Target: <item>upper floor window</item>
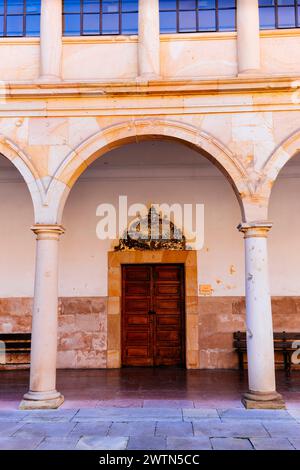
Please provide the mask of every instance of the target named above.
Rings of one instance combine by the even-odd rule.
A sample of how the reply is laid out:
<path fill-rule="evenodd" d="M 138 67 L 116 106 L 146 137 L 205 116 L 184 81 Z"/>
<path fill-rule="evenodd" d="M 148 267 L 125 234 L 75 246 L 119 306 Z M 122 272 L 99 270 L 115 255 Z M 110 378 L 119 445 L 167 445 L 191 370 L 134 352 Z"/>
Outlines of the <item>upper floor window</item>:
<path fill-rule="evenodd" d="M 137 34 L 138 30 L 138 0 L 64 0 L 63 5 L 63 27 L 65 36 L 96 35 L 118 35 L 122 34 L 126 35 Z"/>
<path fill-rule="evenodd" d="M 260 20 L 260 25 L 261 29 L 270 29 L 291 28 L 300 27 L 300 0 L 259 0 Z"/>
<path fill-rule="evenodd" d="M 16 37 L 29 36 L 34 37 L 40 35 L 40 20 L 41 0 L 0 0 L 0 36 L 5 37 Z"/>
<path fill-rule="evenodd" d="M 232 31 L 236 31 L 236 0 L 160 0 L 160 25 L 161 33 L 199 32 Z"/>

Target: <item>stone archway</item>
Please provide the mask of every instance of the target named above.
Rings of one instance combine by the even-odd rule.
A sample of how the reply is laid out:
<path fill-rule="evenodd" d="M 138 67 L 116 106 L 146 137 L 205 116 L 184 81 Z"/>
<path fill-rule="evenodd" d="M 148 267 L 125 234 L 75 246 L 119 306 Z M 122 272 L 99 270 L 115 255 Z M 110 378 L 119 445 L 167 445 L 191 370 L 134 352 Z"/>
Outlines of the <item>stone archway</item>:
<path fill-rule="evenodd" d="M 32 202 L 34 207 L 35 217 L 37 218 L 40 212 L 43 205 L 46 192 L 44 188 L 39 175 L 30 160 L 18 146 L 12 141 L 6 137 L 0 134 L 0 154 L 4 157 L 8 159 L 14 166 L 22 177 L 28 189 L 31 196 Z"/>
<path fill-rule="evenodd" d="M 257 189 L 257 193 L 263 196 L 267 202 L 268 206 L 270 198 L 272 189 L 276 180 L 277 180 L 279 174 L 284 167 L 296 154 L 300 152 L 300 130 L 297 130 L 280 144 L 275 150 L 269 158 L 265 164 L 262 170 L 262 176 L 260 180 L 260 183 Z"/>
<path fill-rule="evenodd" d="M 189 124 L 174 120 L 149 118 L 130 120 L 109 126 L 83 142 L 68 155 L 58 169 L 49 186 L 47 193 L 47 199 L 52 212 L 56 214 L 56 222 L 61 223 L 64 206 L 72 187 L 83 172 L 96 160 L 108 152 L 125 144 L 150 140 L 174 140 L 182 143 L 192 148 L 209 160 L 225 175 L 232 187 L 239 203 L 243 220 L 247 220 L 247 205 L 243 202 L 251 200 L 254 193 L 248 178 L 247 172 L 242 163 L 235 157 L 233 153 L 214 137 Z"/>

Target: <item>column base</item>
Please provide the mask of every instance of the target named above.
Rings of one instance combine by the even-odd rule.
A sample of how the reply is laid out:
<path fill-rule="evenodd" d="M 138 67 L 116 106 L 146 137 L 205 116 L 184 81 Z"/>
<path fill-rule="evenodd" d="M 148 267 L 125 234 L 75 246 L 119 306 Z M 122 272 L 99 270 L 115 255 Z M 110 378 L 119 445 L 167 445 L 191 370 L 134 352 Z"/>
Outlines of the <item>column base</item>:
<path fill-rule="evenodd" d="M 19 410 L 29 410 L 58 409 L 64 402 L 64 397 L 60 393 L 56 391 L 48 392 L 34 392 L 30 391 L 25 394 L 19 406 Z"/>
<path fill-rule="evenodd" d="M 52 75 L 43 75 L 45 76 L 40 76 L 36 81 L 37 84 L 47 84 L 58 83 L 62 82 L 62 78 L 58 76 Z"/>
<path fill-rule="evenodd" d="M 262 75 L 262 73 L 260 69 L 246 69 L 248 70 L 239 71 L 237 75 L 238 78 L 250 78 L 254 77 L 254 78 L 258 76 Z"/>
<path fill-rule="evenodd" d="M 242 402 L 246 409 L 285 409 L 285 403 L 280 394 L 275 391 L 270 393 L 258 392 L 254 392 L 250 391 L 245 393 L 242 399 Z"/>
<path fill-rule="evenodd" d="M 161 76 L 154 74 L 150 74 L 151 73 L 147 74 L 143 74 L 136 77 L 136 82 L 141 85 L 148 84 L 149 81 L 154 81 L 161 80 Z"/>

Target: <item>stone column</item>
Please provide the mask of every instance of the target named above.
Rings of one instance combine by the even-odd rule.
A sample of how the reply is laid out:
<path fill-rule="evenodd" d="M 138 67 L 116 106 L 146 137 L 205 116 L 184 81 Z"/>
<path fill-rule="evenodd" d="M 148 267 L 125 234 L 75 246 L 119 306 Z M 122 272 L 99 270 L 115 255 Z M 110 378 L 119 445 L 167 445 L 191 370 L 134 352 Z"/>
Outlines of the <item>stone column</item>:
<path fill-rule="evenodd" d="M 58 243 L 60 235 L 64 233 L 64 229 L 59 225 L 35 225 L 32 229 L 37 237 L 35 283 L 32 328 L 31 364 L 30 377 L 30 390 L 25 395 L 20 407 L 22 409 L 36 409 L 57 408 L 63 403 L 64 399 L 60 393 L 56 391 L 56 367 L 57 345 L 58 309 Z"/>
<path fill-rule="evenodd" d="M 237 41 L 238 63 L 238 70 L 239 74 L 248 73 L 257 73 L 260 69 L 260 32 L 259 15 L 258 0 L 237 0 Z"/>
<path fill-rule="evenodd" d="M 41 20 L 40 43 L 40 80 L 45 81 L 57 81 L 61 80 L 62 43 L 62 0 L 42 0 L 41 5 Z"/>
<path fill-rule="evenodd" d="M 249 380 L 249 392 L 245 394 L 243 401 L 246 408 L 284 408 L 284 404 L 280 395 L 276 392 L 274 350 L 271 299 L 269 285 L 268 260 L 267 249 L 267 235 L 272 226 L 270 223 L 262 222 L 260 223 L 246 223 L 242 224 L 238 227 L 240 231 L 244 233 L 245 243 L 245 265 L 246 287 L 246 313 L 247 335 L 248 376 Z"/>
<path fill-rule="evenodd" d="M 146 79 L 154 79 L 160 77 L 160 33 L 159 10 L 159 0 L 139 0 L 139 22 L 138 45 L 138 72 L 139 78 Z"/>

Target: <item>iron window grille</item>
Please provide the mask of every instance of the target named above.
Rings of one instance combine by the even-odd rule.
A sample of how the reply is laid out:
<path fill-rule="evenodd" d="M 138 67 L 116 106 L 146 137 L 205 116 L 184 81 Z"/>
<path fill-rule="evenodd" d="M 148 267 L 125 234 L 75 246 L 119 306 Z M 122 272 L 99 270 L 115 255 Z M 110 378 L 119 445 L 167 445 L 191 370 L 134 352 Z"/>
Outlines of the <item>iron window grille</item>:
<path fill-rule="evenodd" d="M 275 29 L 300 28 L 300 0 L 259 0 L 260 26 L 261 29 Z"/>
<path fill-rule="evenodd" d="M 37 37 L 40 35 L 40 22 L 41 0 L 0 0 L 0 37 L 26 37 L 24 36 Z"/>
<path fill-rule="evenodd" d="M 236 0 L 160 0 L 160 25 L 161 33 L 207 32 L 230 31 L 236 31 Z"/>
<path fill-rule="evenodd" d="M 63 5 L 63 31 L 65 36 L 113 35 L 128 35 L 137 34 L 138 30 L 138 0 L 64 0 Z"/>

